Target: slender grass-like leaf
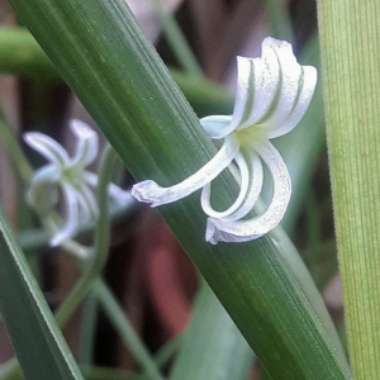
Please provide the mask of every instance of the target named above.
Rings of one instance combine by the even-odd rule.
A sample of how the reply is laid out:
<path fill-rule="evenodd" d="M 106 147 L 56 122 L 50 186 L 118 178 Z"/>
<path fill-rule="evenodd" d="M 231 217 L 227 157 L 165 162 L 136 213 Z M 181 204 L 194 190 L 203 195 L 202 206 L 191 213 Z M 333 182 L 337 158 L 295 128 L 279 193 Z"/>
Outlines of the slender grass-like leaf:
<path fill-rule="evenodd" d="M 157 55 L 143 37 L 129 10 L 126 1 L 117 0 L 84 2 L 77 0 L 11 0 L 22 21 L 30 28 L 63 77 L 72 86 L 120 155 L 136 179 L 152 178 L 164 185 L 172 184 L 192 173 L 215 153 L 215 148 L 200 128 L 198 120 L 171 78 Z M 166 207 L 161 210 L 177 237 L 259 357 L 267 371 L 276 379 L 349 379 L 349 370 L 334 328 L 317 291 L 290 241 L 280 228 L 258 241 L 237 245 L 222 244 L 214 247 L 204 242 L 205 217 L 200 209 L 198 196 L 192 196 L 182 202 Z M 222 207 L 231 201 L 236 185 L 231 174 L 226 172 L 219 184 L 218 202 Z"/>
<path fill-rule="evenodd" d="M 208 286 L 203 286 L 196 299 L 194 309 L 194 317 L 182 340 L 181 350 L 170 377 L 171 380 L 201 380 L 205 379 L 234 380 L 246 380 L 253 361 L 253 354 L 247 343 L 243 339 L 240 333 L 231 319 Z"/>
<path fill-rule="evenodd" d="M 346 322 L 350 352 L 355 380 L 379 379 L 380 370 L 380 288 L 379 284 L 380 272 L 380 154 L 379 150 L 380 140 L 380 37 L 380 2 L 376 0 L 360 0 L 338 1 L 319 0 L 318 4 L 324 77 L 328 143 L 339 259 L 345 297 Z"/>
<path fill-rule="evenodd" d="M 22 366 L 25 376 L 29 379 L 47 379 L 78 380 L 82 377 L 70 352 L 60 332 L 56 326 L 54 319 L 32 274 L 20 250 L 17 245 L 0 209 L 0 307 L 14 345 L 19 360 Z"/>

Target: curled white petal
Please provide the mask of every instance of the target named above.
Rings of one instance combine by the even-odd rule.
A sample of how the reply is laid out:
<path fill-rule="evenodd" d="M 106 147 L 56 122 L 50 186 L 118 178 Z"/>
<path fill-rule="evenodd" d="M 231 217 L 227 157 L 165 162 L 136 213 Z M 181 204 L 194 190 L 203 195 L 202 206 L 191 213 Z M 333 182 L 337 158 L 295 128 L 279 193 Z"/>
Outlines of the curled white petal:
<path fill-rule="evenodd" d="M 209 183 L 225 170 L 236 156 L 239 150 L 239 143 L 232 137 L 227 137 L 222 146 L 213 158 L 195 173 L 181 182 L 171 187 L 162 187 L 153 181 L 149 180 L 143 181 L 133 186 L 131 193 L 138 201 L 148 203 L 153 207 L 154 207 L 173 202 L 186 197 L 196 191 L 202 188 Z"/>
<path fill-rule="evenodd" d="M 211 115 L 213 116 L 208 116 L 201 119 L 200 120 L 201 125 L 209 137 L 215 139 L 219 139 L 223 138 L 232 132 L 231 125 L 232 116 L 220 115 Z"/>
<path fill-rule="evenodd" d="M 77 138 L 77 143 L 75 153 L 72 160 L 73 165 L 80 165 L 84 167 L 92 163 L 96 157 L 98 152 L 98 137 L 95 131 L 86 124 L 78 120 L 71 120 L 70 125 L 71 129 Z"/>
<path fill-rule="evenodd" d="M 52 238 L 50 242 L 52 246 L 57 246 L 74 235 L 78 228 L 79 222 L 79 211 L 77 193 L 75 189 L 70 185 L 66 184 L 62 186 L 62 190 L 65 202 L 66 212 L 65 224 L 61 227 L 57 231 Z"/>
<path fill-rule="evenodd" d="M 233 204 L 227 209 L 223 211 L 218 211 L 213 208 L 211 204 L 211 183 L 205 185 L 202 190 L 201 197 L 201 206 L 203 210 L 208 216 L 219 219 L 224 218 L 234 213 L 241 205 L 243 203 L 248 191 L 250 179 L 249 178 L 249 170 L 247 162 L 242 153 L 240 153 L 236 156 L 235 160 L 239 170 L 240 176 L 239 174 L 240 190 L 238 196 Z"/>
<path fill-rule="evenodd" d="M 240 206 L 235 212 L 228 216 L 223 219 L 230 221 L 235 221 L 239 219 L 244 218 L 248 213 L 252 211 L 258 199 L 262 189 L 264 176 L 263 167 L 260 158 L 253 151 L 249 152 L 250 168 L 250 172 L 249 177 L 250 181 L 248 191 L 246 196 L 244 200 Z"/>
<path fill-rule="evenodd" d="M 270 37 L 265 39 L 264 43 L 268 48 L 272 48 L 275 53 L 280 66 L 280 85 L 278 89 L 278 94 L 271 114 L 265 122 L 267 123 L 270 130 L 278 126 L 286 120 L 292 110 L 297 99 L 297 95 L 301 86 L 302 78 L 302 70 L 295 57 L 293 51 L 291 44 L 285 41 L 281 41 Z"/>
<path fill-rule="evenodd" d="M 264 235 L 274 229 L 281 221 L 286 211 L 291 195 L 291 180 L 287 168 L 278 151 L 269 141 L 257 147 L 257 151 L 267 166 L 273 178 L 273 198 L 267 210 L 261 215 L 248 220 L 229 221 L 221 219 L 209 218 L 206 234 L 206 239 L 210 242 L 215 244 L 219 241 L 232 242 L 241 242 L 256 239 Z"/>
<path fill-rule="evenodd" d="M 238 57 L 238 85 L 233 116 L 233 123 L 235 127 L 242 128 L 249 127 L 256 123 L 260 122 L 268 113 L 276 99 L 280 86 L 280 71 L 279 62 L 273 48 L 265 40 L 262 46 L 262 57 L 253 59 L 242 57 Z"/>
<path fill-rule="evenodd" d="M 65 165 L 69 160 L 67 153 L 63 147 L 60 144 L 50 137 L 42 133 L 38 132 L 29 132 L 24 135 L 24 139 L 27 144 L 34 149 L 40 153 L 45 159 L 54 164 L 61 166 Z"/>
<path fill-rule="evenodd" d="M 293 107 L 287 119 L 281 123 L 276 126 L 274 126 L 269 134 L 269 138 L 275 138 L 283 135 L 289 132 L 296 127 L 303 117 L 309 106 L 313 96 L 315 89 L 317 81 L 317 71 L 314 67 L 310 66 L 302 66 L 302 75 L 300 79 L 298 94 Z"/>

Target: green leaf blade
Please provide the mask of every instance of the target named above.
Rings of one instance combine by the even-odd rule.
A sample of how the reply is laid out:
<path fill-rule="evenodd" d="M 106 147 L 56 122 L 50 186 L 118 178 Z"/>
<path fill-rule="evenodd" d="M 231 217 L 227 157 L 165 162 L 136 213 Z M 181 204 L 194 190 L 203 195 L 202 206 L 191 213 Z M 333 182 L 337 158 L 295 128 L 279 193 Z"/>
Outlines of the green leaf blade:
<path fill-rule="evenodd" d="M 1 285 L 0 294 L 0 307 L 17 354 L 25 375 L 29 379 L 43 379 L 81 380 L 82 377 L 66 344 L 54 321 L 53 317 L 25 260 L 22 253 L 18 247 L 0 209 L 0 281 Z"/>

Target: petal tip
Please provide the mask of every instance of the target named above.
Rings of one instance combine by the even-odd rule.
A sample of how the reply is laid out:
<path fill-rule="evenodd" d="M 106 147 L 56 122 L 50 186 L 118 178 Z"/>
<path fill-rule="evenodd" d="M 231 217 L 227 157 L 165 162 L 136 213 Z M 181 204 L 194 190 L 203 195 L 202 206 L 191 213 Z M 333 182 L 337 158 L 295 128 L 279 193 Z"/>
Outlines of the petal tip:
<path fill-rule="evenodd" d="M 73 132 L 78 135 L 85 137 L 90 137 L 94 135 L 96 133 L 95 132 L 89 125 L 82 121 L 78 119 L 72 119 L 70 122 L 70 127 Z"/>
<path fill-rule="evenodd" d="M 151 180 L 145 180 L 134 185 L 131 190 L 130 194 L 139 202 L 146 203 L 152 207 L 156 207 L 160 204 L 156 201 L 158 195 L 160 191 L 160 188 L 157 183 Z"/>

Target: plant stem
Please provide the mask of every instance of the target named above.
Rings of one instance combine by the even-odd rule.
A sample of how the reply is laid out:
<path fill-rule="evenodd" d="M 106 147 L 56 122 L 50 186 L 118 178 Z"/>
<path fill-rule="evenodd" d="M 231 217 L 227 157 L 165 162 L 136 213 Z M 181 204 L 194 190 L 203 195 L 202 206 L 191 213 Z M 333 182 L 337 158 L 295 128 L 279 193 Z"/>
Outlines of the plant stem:
<path fill-rule="evenodd" d="M 32 169 L 21 148 L 17 139 L 14 135 L 10 127 L 6 121 L 2 113 L 0 111 L 0 136 L 2 140 L 3 146 L 8 152 L 21 178 L 24 183 L 29 183 L 32 173 Z"/>
<path fill-rule="evenodd" d="M 0 27 L 0 73 L 18 75 L 39 81 L 43 80 L 48 81 L 62 81 L 54 66 L 31 34 L 26 29 L 18 27 Z M 212 82 L 206 80 L 198 75 L 190 75 L 181 71 L 173 69 L 172 75 L 200 115 L 204 115 L 205 111 L 213 113 L 230 112 L 232 108 L 232 97 L 225 91 L 223 87 Z"/>
<path fill-rule="evenodd" d="M 270 17 L 271 25 L 271 29 L 274 37 L 287 40 L 292 41 L 293 34 L 290 19 L 287 13 L 288 12 L 286 3 L 281 0 L 265 0 L 266 9 Z"/>
<path fill-rule="evenodd" d="M 98 299 L 100 304 L 106 312 L 111 322 L 120 334 L 121 338 L 145 371 L 151 380 L 163 380 L 163 378 L 154 362 L 136 334 L 133 328 L 119 305 L 115 300 L 112 294 L 106 285 L 100 280 L 95 283 L 94 292 Z"/>
<path fill-rule="evenodd" d="M 56 318 L 61 327 L 65 324 L 77 307 L 87 295 L 94 282 L 101 274 L 103 268 L 106 262 L 109 246 L 110 234 L 108 206 L 108 186 L 112 178 L 113 168 L 118 159 L 117 155 L 108 144 L 104 150 L 99 173 L 99 181 L 97 187 L 97 200 L 99 212 L 96 225 L 95 234 L 95 245 L 93 255 L 89 260 L 83 273 L 73 289 L 57 312 Z"/>
<path fill-rule="evenodd" d="M 151 0 L 151 3 L 160 19 L 163 30 L 170 46 L 177 59 L 185 71 L 195 77 L 202 77 L 202 70 L 197 61 L 181 30 L 174 17 L 164 9 L 161 2 L 163 0 Z"/>
<path fill-rule="evenodd" d="M 378 380 L 380 371 L 380 237 L 379 233 L 380 227 L 380 156 L 379 152 L 380 140 L 380 109 L 379 105 L 380 93 L 380 72 L 379 68 L 380 56 L 380 3 L 376 0 L 319 0 L 318 5 L 324 75 L 328 143 L 338 252 L 345 297 L 345 313 L 351 361 L 355 380 Z"/>
<path fill-rule="evenodd" d="M 8 72 L 19 75 L 25 76 L 29 78 L 38 78 L 43 81 L 58 81 L 59 78 L 50 61 L 44 52 L 42 51 L 33 37 L 26 29 L 13 27 L 0 27 L 0 54 L 1 60 L 0 67 L 2 72 Z"/>
<path fill-rule="evenodd" d="M 81 321 L 80 338 L 80 349 L 78 359 L 81 364 L 92 365 L 93 360 L 95 333 L 97 319 L 98 303 L 96 297 L 90 293 L 84 303 L 83 308 Z"/>

